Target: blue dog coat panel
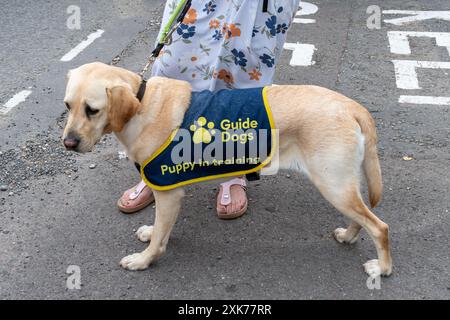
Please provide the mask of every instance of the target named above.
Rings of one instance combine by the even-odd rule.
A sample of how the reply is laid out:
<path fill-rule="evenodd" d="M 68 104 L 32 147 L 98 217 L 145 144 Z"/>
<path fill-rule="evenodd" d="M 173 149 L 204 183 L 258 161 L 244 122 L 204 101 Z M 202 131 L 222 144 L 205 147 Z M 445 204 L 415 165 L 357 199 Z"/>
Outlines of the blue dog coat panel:
<path fill-rule="evenodd" d="M 221 178 L 247 174 L 259 171 L 271 161 L 276 145 L 276 138 L 274 122 L 266 94 L 266 88 L 253 88 L 236 90 L 222 90 L 216 93 L 209 91 L 193 92 L 190 105 L 186 112 L 181 126 L 173 132 L 171 136 L 141 167 L 141 176 L 150 188 L 157 190 L 169 190 L 186 185 L 198 182 Z"/>

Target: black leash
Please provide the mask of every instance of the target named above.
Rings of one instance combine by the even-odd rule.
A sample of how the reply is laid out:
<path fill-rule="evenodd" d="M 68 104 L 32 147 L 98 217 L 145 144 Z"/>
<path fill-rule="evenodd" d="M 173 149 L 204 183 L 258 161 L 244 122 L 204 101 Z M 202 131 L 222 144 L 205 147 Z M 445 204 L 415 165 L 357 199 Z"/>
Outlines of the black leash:
<path fill-rule="evenodd" d="M 179 28 L 182 23 L 192 4 L 192 0 L 187 0 L 183 8 L 181 9 L 180 13 L 176 19 L 172 16 L 167 24 L 171 26 L 166 26 L 159 42 L 149 57 L 147 63 L 139 74 L 143 80 L 145 78 L 145 74 L 149 69 L 150 67 L 158 57 L 165 46 L 166 45 L 170 45 L 172 42 L 172 34 Z"/>
<path fill-rule="evenodd" d="M 170 44 L 172 41 L 172 35 L 178 28 L 182 23 L 192 4 L 192 0 L 187 0 L 178 17 L 173 21 L 169 32 L 167 32 L 156 46 L 149 57 L 147 63 L 143 69 L 139 74 L 141 76 L 142 80 L 139 90 L 136 96 L 139 101 L 141 102 L 145 94 L 146 88 L 146 84 L 147 82 L 145 78 L 145 74 L 149 69 L 150 67 L 158 57 L 165 46 Z"/>
<path fill-rule="evenodd" d="M 146 65 L 139 75 L 140 75 L 142 80 L 136 97 L 141 103 L 145 95 L 147 82 L 145 78 L 145 74 L 160 54 L 165 45 L 170 44 L 172 40 L 171 37 L 173 33 L 180 26 L 189 10 L 192 4 L 192 0 L 188 0 L 185 5 L 179 16 L 178 16 L 176 20 L 176 24 L 172 27 L 170 32 L 166 35 L 164 41 L 159 42 L 151 54 Z M 140 172 L 141 168 L 139 164 L 135 162 L 136 169 Z"/>
<path fill-rule="evenodd" d="M 263 4 L 263 8 L 262 11 L 264 12 L 268 12 L 268 4 L 269 0 L 264 0 Z"/>

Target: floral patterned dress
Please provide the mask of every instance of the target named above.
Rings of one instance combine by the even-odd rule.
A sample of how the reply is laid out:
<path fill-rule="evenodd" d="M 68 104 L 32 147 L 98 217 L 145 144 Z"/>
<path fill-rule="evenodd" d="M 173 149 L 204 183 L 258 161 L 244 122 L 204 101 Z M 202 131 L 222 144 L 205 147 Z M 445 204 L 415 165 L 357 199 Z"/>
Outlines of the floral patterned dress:
<path fill-rule="evenodd" d="M 173 42 L 163 50 L 153 66 L 152 76 L 162 76 L 189 81 L 192 85 L 194 91 L 260 87 L 272 84 L 276 64 L 283 48 L 287 32 L 298 9 L 300 0 L 269 0 L 267 10 L 263 10 L 265 0 L 194 0 L 192 6 L 182 24 L 173 35 Z M 168 0 L 165 9 L 162 26 L 164 26 L 180 0 Z"/>

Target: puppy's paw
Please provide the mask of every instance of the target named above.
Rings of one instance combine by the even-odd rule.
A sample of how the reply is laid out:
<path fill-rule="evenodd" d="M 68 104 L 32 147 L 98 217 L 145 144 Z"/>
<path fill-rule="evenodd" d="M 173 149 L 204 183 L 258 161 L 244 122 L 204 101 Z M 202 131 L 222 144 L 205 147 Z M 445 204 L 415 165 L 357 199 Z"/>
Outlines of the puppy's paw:
<path fill-rule="evenodd" d="M 140 241 L 145 242 L 150 242 L 153 232 L 153 226 L 142 226 L 137 230 L 136 235 Z"/>
<path fill-rule="evenodd" d="M 141 253 L 136 253 L 125 257 L 121 260 L 120 265 L 125 269 L 133 271 L 144 270 L 148 268 L 150 264 L 150 263 L 146 257 Z"/>
<path fill-rule="evenodd" d="M 382 265 L 381 267 L 378 259 L 374 259 L 365 263 L 364 266 L 365 272 L 370 276 L 374 278 L 378 277 L 379 276 L 387 276 L 391 275 L 392 271 L 392 267 L 388 266 L 383 267 Z"/>
<path fill-rule="evenodd" d="M 334 230 L 333 235 L 336 241 L 337 241 L 340 243 L 353 244 L 357 242 L 359 236 L 358 234 L 354 236 L 351 238 L 352 235 L 349 235 L 346 228 L 336 228 L 338 229 Z"/>

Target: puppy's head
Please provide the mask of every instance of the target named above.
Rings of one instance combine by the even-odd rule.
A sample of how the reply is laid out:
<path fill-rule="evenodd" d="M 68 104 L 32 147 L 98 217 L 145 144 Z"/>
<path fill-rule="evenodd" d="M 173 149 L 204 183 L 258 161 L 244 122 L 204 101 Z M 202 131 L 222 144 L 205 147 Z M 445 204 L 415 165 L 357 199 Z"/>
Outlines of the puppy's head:
<path fill-rule="evenodd" d="M 130 83 L 138 81 L 135 75 L 125 70 L 98 63 L 93 63 L 71 70 L 68 75 L 68 80 L 64 102 L 69 111 L 68 121 L 63 134 L 63 144 L 69 150 L 83 153 L 92 151 L 93 147 L 98 143 L 103 135 L 112 132 L 121 132 L 128 121 L 136 114 L 140 107 L 140 103 L 135 96 Z"/>

